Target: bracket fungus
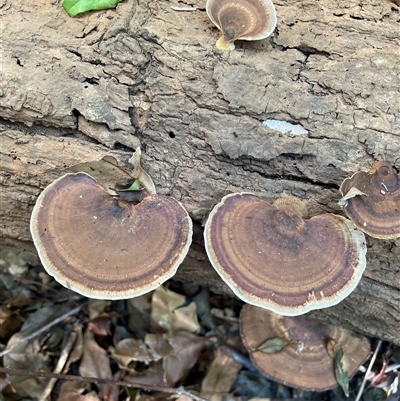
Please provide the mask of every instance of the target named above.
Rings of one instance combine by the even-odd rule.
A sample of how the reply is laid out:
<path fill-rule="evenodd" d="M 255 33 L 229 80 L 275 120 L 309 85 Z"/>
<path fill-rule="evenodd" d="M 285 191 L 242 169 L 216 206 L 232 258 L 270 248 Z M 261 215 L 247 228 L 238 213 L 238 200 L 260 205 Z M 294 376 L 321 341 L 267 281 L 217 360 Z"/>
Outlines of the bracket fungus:
<path fill-rule="evenodd" d="M 358 283 L 366 266 L 366 247 L 364 234 L 356 229 L 350 221 L 340 216 L 324 214 L 306 220 L 302 216 L 306 208 L 303 202 L 293 197 L 286 197 L 279 199 L 272 205 L 250 193 L 238 193 L 225 196 L 219 204 L 214 207 L 205 225 L 205 247 L 211 263 L 221 277 L 239 298 L 250 304 L 262 307 L 284 315 L 293 316 L 303 314 L 310 310 L 324 308 L 337 304 L 352 292 Z"/>
<path fill-rule="evenodd" d="M 86 173 L 69 173 L 57 179 L 40 194 L 31 216 L 31 233 L 40 258 L 47 272 L 64 286 L 90 298 L 107 299 L 122 299 L 138 296 L 154 289 L 173 276 L 186 255 L 192 239 L 192 223 L 188 214 L 181 204 L 173 198 L 157 194 L 148 194 L 137 204 L 125 201 L 119 197 L 110 195 L 96 180 Z"/>
<path fill-rule="evenodd" d="M 389 162 L 374 162 L 369 172 L 360 171 L 344 181 L 340 188 L 343 197 L 338 203 L 344 206 L 345 211 L 348 216 L 360 230 L 375 238 L 385 239 L 400 238 L 400 176 Z"/>
<path fill-rule="evenodd" d="M 293 387 L 311 391 L 322 391 L 334 388 L 339 384 L 335 372 L 335 360 L 329 352 L 329 343 L 334 342 L 340 347 L 347 362 L 347 375 L 350 379 L 356 372 L 358 368 L 367 358 L 370 352 L 370 345 L 367 339 L 343 328 L 322 323 L 304 316 L 289 317 L 276 314 L 261 308 L 246 305 L 242 308 L 240 319 L 241 338 L 246 348 L 249 352 L 250 358 L 259 371 L 271 378 L 286 385 Z M 282 347 L 272 350 L 270 344 L 277 343 L 277 339 L 282 340 Z"/>
<path fill-rule="evenodd" d="M 216 44 L 217 48 L 221 50 L 234 50 L 234 41 L 238 39 L 250 41 L 253 40 L 260 40 L 270 36 L 276 27 L 277 21 L 275 8 L 271 0 L 207 0 L 206 7 L 206 11 L 210 19 L 221 31 L 222 35 Z"/>

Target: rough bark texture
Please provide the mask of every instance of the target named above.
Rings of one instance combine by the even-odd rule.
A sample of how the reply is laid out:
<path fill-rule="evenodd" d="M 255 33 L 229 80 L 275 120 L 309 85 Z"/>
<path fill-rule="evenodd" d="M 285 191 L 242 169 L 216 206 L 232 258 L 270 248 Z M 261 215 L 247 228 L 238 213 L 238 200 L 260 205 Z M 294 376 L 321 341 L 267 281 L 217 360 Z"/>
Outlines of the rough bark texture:
<path fill-rule="evenodd" d="M 175 11 L 170 7 L 183 5 L 165 0 L 126 0 L 114 10 L 94 13 L 75 19 L 69 18 L 57 1 L 1 0 L 0 7 L 4 43 L 0 97 L 1 133 L 1 241 L 30 246 L 29 216 L 38 194 L 66 167 L 112 154 L 125 164 L 133 148 L 140 145 L 144 152 L 143 164 L 156 183 L 159 192 L 173 196 L 181 201 L 197 224 L 195 243 L 177 278 L 208 285 L 216 291 L 228 291 L 207 261 L 201 242 L 201 225 L 214 205 L 227 193 L 249 190 L 271 201 L 283 194 L 292 194 L 307 201 L 310 215 L 326 212 L 342 213 L 337 205 L 340 181 L 362 168 L 368 169 L 374 160 L 387 160 L 400 168 L 398 6 L 387 0 L 379 2 L 343 0 L 276 1 L 278 26 L 273 37 L 263 41 L 238 43 L 234 52 L 222 53 L 214 47 L 219 33 L 206 16 L 204 1 L 193 0 L 189 3 L 199 8 L 195 11 Z M 400 240 L 381 241 L 368 238 L 368 268 L 357 290 L 338 306 L 312 313 L 320 318 L 400 344 Z M 262 123 L 269 118 L 303 125 L 308 134 L 294 135 L 269 128 Z"/>

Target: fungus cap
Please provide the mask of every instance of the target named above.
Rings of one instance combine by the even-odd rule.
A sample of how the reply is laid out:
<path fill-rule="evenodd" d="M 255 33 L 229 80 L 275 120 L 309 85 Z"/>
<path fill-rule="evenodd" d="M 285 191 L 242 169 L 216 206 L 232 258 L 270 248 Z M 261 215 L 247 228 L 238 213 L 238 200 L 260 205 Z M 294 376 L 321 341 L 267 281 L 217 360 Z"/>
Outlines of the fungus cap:
<path fill-rule="evenodd" d="M 275 8 L 271 0 L 207 0 L 206 7 L 207 14 L 212 22 L 221 30 L 222 34 L 216 45 L 220 50 L 234 50 L 233 42 L 238 39 L 245 40 L 259 40 L 270 36 L 276 27 L 277 21 Z"/>
<path fill-rule="evenodd" d="M 274 206 L 250 193 L 239 193 L 225 196 L 219 204 L 212 210 L 205 226 L 205 247 L 211 263 L 221 277 L 239 298 L 250 304 L 269 309 L 277 313 L 292 316 L 303 314 L 310 310 L 324 308 L 337 304 L 352 292 L 358 283 L 366 266 L 366 247 L 364 234 L 356 230 L 350 221 L 340 216 L 325 214 L 308 219 L 303 219 L 304 203 L 291 196 L 275 202 Z"/>
<path fill-rule="evenodd" d="M 343 328 L 322 323 L 304 316 L 289 317 L 276 314 L 261 308 L 245 305 L 241 311 L 240 320 L 241 339 L 249 352 L 250 358 L 259 371 L 273 379 L 288 386 L 311 391 L 322 391 L 334 388 L 338 385 L 334 370 L 334 360 L 329 354 L 327 348 L 327 342 L 334 339 L 342 349 L 344 355 L 349 363 L 348 370 L 349 379 L 355 374 L 359 366 L 366 360 L 370 352 L 370 345 L 367 339 Z M 266 353 L 259 349 L 268 339 L 281 338 L 286 345 L 281 351 L 273 353 Z"/>
<path fill-rule="evenodd" d="M 175 199 L 161 195 L 153 194 L 146 196 L 139 204 L 135 205 L 109 195 L 92 177 L 85 173 L 65 175 L 53 182 L 41 193 L 33 210 L 31 218 L 31 233 L 40 258 L 47 272 L 63 285 L 87 297 L 102 299 L 122 299 L 138 296 L 154 289 L 173 276 L 188 251 L 192 236 L 192 222 L 183 206 Z"/>
<path fill-rule="evenodd" d="M 375 238 L 386 239 L 396 238 L 400 237 L 400 176 L 389 162 L 375 162 L 368 173 L 363 171 L 358 172 L 343 182 L 340 188 L 343 197 L 341 201 L 348 216 L 360 230 Z"/>

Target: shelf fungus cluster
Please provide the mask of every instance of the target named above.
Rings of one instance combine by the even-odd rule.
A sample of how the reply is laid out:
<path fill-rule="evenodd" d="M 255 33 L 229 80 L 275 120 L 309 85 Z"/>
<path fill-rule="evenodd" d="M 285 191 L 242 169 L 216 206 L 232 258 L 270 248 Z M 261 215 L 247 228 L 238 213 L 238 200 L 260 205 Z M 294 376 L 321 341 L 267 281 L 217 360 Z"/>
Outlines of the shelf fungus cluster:
<path fill-rule="evenodd" d="M 391 239 L 400 237 L 400 176 L 389 162 L 375 162 L 372 166 L 369 172 L 360 171 L 344 181 L 341 186 L 340 190 L 343 196 L 339 203 L 343 206 L 345 211 L 348 216 L 354 223 L 358 229 L 373 237 L 383 239 Z"/>
<path fill-rule="evenodd" d="M 183 206 L 175 199 L 154 193 L 155 189 L 150 177 L 140 168 L 140 159 L 135 159 L 136 166 L 139 170 L 138 174 L 147 185 L 143 195 L 133 203 L 113 194 L 114 189 L 106 188 L 85 172 L 69 173 L 56 180 L 41 193 L 33 210 L 31 218 L 31 233 L 41 261 L 48 273 L 64 286 L 90 298 L 107 299 L 122 299 L 138 296 L 154 289 L 173 276 L 186 255 L 192 239 L 192 221 Z M 107 164 L 103 161 L 102 168 L 108 165 L 108 179 L 120 171 L 112 162 Z M 137 185 L 132 185 L 132 192 L 136 191 Z"/>
<path fill-rule="evenodd" d="M 250 358 L 259 371 L 279 382 L 289 386 L 311 391 L 322 391 L 334 388 L 340 383 L 346 392 L 346 380 L 342 380 L 344 376 L 351 378 L 369 355 L 370 351 L 369 341 L 365 338 L 345 329 L 316 321 L 305 316 L 289 317 L 273 313 L 267 310 L 249 305 L 245 305 L 242 310 L 240 318 L 241 339 L 249 352 Z M 334 369 L 339 365 L 342 369 Z"/>
<path fill-rule="evenodd" d="M 323 214 L 308 219 L 304 218 L 306 207 L 303 202 L 293 197 L 285 197 L 278 200 L 272 205 L 249 192 L 226 195 L 212 211 L 205 226 L 205 247 L 212 265 L 221 277 L 239 298 L 250 304 L 262 307 L 287 316 L 301 315 L 311 310 L 324 308 L 337 304 L 353 291 L 361 278 L 366 265 L 366 246 L 364 234 L 357 230 L 351 222 L 343 217 L 331 214 Z"/>
<path fill-rule="evenodd" d="M 250 41 L 263 39 L 271 35 L 276 27 L 277 21 L 275 8 L 271 0 L 207 0 L 206 7 L 206 11 L 210 19 L 220 30 L 222 35 L 216 44 L 217 48 L 221 50 L 234 50 L 234 41 L 238 39 Z"/>

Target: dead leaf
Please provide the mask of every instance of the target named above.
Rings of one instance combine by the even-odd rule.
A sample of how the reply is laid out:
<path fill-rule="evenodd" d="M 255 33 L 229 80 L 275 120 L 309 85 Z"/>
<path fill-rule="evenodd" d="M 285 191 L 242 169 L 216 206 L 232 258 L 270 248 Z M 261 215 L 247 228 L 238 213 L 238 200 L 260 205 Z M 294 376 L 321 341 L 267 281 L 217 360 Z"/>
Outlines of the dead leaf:
<path fill-rule="evenodd" d="M 347 358 L 344 354 L 342 349 L 340 345 L 336 340 L 330 339 L 327 343 L 327 350 L 329 354 L 334 360 L 335 373 L 336 379 L 346 396 L 349 397 L 349 379 L 348 375 L 349 363 Z"/>
<path fill-rule="evenodd" d="M 176 397 L 176 401 L 193 401 L 193 398 L 186 395 L 180 395 L 177 399 Z"/>
<path fill-rule="evenodd" d="M 140 184 L 151 194 L 156 194 L 156 190 L 155 185 L 152 179 L 148 173 L 142 168 L 141 163 L 141 150 L 139 146 L 135 152 L 132 156 L 129 161 L 132 164 L 133 168 L 131 175 L 139 180 Z"/>
<path fill-rule="evenodd" d="M 7 306 L 3 305 L 2 307 L 0 304 L 0 338 L 4 339 L 8 339 L 15 333 L 19 330 L 22 324 L 22 318 L 17 312 L 10 310 Z"/>
<path fill-rule="evenodd" d="M 112 156 L 104 156 L 101 160 L 89 162 L 81 163 L 68 168 L 63 171 L 65 173 L 72 173 L 85 172 L 91 176 L 111 195 L 118 195 L 113 189 L 118 183 L 121 185 L 125 185 L 134 180 L 134 177 L 126 170 L 118 166 L 118 161 Z"/>
<path fill-rule="evenodd" d="M 93 377 L 105 379 L 111 379 L 112 375 L 110 365 L 110 360 L 106 351 L 98 345 L 94 339 L 94 334 L 89 330 L 85 331 L 83 343 L 83 353 L 79 368 L 80 375 L 86 377 Z M 100 393 L 103 398 L 110 390 L 110 385 L 106 384 L 100 384 Z"/>
<path fill-rule="evenodd" d="M 205 343 L 205 338 L 183 331 L 181 331 L 174 334 L 165 334 L 165 335 L 173 349 L 173 352 L 164 358 L 163 362 L 164 370 L 164 380 L 167 385 L 172 387 L 180 380 L 186 376 L 186 375 L 195 364 Z"/>
<path fill-rule="evenodd" d="M 153 293 L 152 304 L 151 318 L 155 323 L 169 332 L 174 332 L 182 330 L 190 332 L 198 332 L 200 328 L 197 317 L 197 310 L 196 305 L 193 301 L 189 305 L 182 307 L 185 303 L 185 296 L 176 293 L 172 291 L 168 290 L 161 286 Z"/>
<path fill-rule="evenodd" d="M 130 372 L 126 377 L 125 375 L 124 381 L 141 386 L 145 387 L 150 386 L 165 386 L 163 378 L 164 370 L 162 360 L 151 364 L 148 368 L 141 372 Z"/>
<path fill-rule="evenodd" d="M 116 360 L 122 369 L 128 369 L 130 364 L 133 362 L 138 361 L 148 364 L 156 359 L 151 351 L 147 347 L 145 343 L 141 340 L 136 339 L 132 338 L 122 339 L 115 347 L 110 347 L 111 357 Z"/>
<path fill-rule="evenodd" d="M 40 370 L 48 370 L 49 360 L 47 355 L 42 352 L 39 341 L 46 333 L 37 336 L 30 340 L 26 340 L 28 336 L 65 313 L 71 307 L 67 304 L 59 305 L 52 304 L 43 307 L 29 316 L 29 317 L 22 326 L 20 331 L 12 336 L 8 342 L 5 351 L 10 350 L 3 357 L 3 365 L 9 367 L 17 369 L 25 369 L 33 371 Z M 23 396 L 40 397 L 49 379 L 18 376 L 10 376 L 9 379 L 18 394 Z"/>
<path fill-rule="evenodd" d="M 83 342 L 82 325 L 77 325 L 73 330 L 76 334 L 76 338 L 71 352 L 65 365 L 63 371 L 63 373 L 65 373 L 69 370 L 69 366 L 73 363 L 81 359 L 83 351 Z"/>
<path fill-rule="evenodd" d="M 385 361 L 383 361 L 381 369 L 372 379 L 370 385 L 373 387 L 375 387 L 387 381 L 390 376 L 390 375 L 385 373 L 385 370 L 387 366 L 387 362 Z"/>
<path fill-rule="evenodd" d="M 73 381 L 65 381 L 61 386 L 57 401 L 101 401 L 98 395 L 93 391 L 87 394 L 83 395 L 83 393 L 86 393 L 90 387 L 90 384 L 81 382 Z"/>
<path fill-rule="evenodd" d="M 90 330 L 95 334 L 101 336 L 106 336 L 111 334 L 111 322 L 112 316 L 109 314 L 106 314 L 98 316 L 90 321 L 89 320 L 88 326 L 89 330 Z"/>
<path fill-rule="evenodd" d="M 127 308 L 129 312 L 129 319 L 128 326 L 133 332 L 138 334 L 142 339 L 142 333 L 144 337 L 144 335 L 148 330 L 150 325 L 150 321 L 151 301 L 152 291 L 151 293 L 145 294 L 141 296 L 129 299 L 126 300 Z"/>
<path fill-rule="evenodd" d="M 103 314 L 104 314 L 105 310 L 110 307 L 112 301 L 106 300 L 89 299 L 88 302 L 88 307 L 89 319 L 92 320 Z"/>
<path fill-rule="evenodd" d="M 155 334 L 148 333 L 145 337 L 145 342 L 148 347 L 153 351 L 153 354 L 158 355 L 160 359 L 165 356 L 169 355 L 172 351 L 173 350 L 167 339 L 165 338 L 163 334 L 159 333 L 155 333 Z"/>
<path fill-rule="evenodd" d="M 228 393 L 236 379 L 239 371 L 241 369 L 242 365 L 235 361 L 225 347 L 223 346 L 216 351 L 215 357 L 211 364 L 206 376 L 201 385 L 201 391 L 202 395 L 208 397 L 212 401 L 222 401 L 223 397 L 223 393 Z"/>

